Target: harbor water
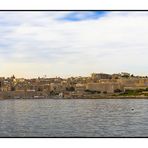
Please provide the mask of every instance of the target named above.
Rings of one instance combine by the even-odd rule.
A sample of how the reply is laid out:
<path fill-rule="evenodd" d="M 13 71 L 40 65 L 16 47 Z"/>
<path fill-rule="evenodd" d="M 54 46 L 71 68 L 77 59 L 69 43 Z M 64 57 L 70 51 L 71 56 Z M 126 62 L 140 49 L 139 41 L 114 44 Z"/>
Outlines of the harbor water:
<path fill-rule="evenodd" d="M 8 100 L 0 100 L 0 137 L 148 137 L 148 99 L 64 99 L 26 99 L 22 100 L 16 99 L 10 99 Z"/>

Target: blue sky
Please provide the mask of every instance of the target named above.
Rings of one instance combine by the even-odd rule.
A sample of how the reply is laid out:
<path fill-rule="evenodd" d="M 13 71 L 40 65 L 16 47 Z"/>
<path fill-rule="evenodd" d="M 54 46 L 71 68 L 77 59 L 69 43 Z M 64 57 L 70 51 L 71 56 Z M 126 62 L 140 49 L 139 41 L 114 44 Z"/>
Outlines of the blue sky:
<path fill-rule="evenodd" d="M 0 12 L 0 65 L 1 69 L 0 74 L 2 76 L 10 76 L 14 74 L 18 77 L 41 77 L 45 75 L 52 77 L 58 76 L 65 77 L 82 75 L 83 76 L 88 76 L 93 72 L 117 73 L 127 71 L 136 74 L 143 75 L 147 75 L 148 71 L 147 63 L 148 45 L 147 39 L 148 39 L 148 12 L 129 12 L 85 11 L 80 11 L 74 12 L 70 11 L 68 12 Z"/>
<path fill-rule="evenodd" d="M 98 19 L 105 16 L 107 13 L 107 11 L 89 11 L 85 12 L 83 11 L 81 12 L 72 12 L 67 14 L 61 18 L 61 20 L 68 21 L 80 21 L 89 20 L 93 20 Z"/>

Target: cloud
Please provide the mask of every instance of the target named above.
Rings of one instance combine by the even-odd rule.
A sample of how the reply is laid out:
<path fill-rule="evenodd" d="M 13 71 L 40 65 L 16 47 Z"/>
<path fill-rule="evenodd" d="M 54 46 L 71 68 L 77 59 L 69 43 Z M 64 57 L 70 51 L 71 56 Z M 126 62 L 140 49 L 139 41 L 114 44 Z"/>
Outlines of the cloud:
<path fill-rule="evenodd" d="M 19 77 L 26 76 L 24 77 L 42 76 L 46 74 L 48 76 L 57 76 L 88 75 L 93 72 L 105 72 L 110 73 L 126 71 L 136 74 L 147 74 L 148 72 L 147 62 L 148 46 L 148 32 L 147 28 L 148 24 L 148 12 L 100 12 L 89 11 L 83 12 L 72 12 L 67 12 L 0 12 L 0 28 L 1 32 L 0 45 L 0 64 L 1 70 L 0 75 L 9 76 L 13 74 Z"/>

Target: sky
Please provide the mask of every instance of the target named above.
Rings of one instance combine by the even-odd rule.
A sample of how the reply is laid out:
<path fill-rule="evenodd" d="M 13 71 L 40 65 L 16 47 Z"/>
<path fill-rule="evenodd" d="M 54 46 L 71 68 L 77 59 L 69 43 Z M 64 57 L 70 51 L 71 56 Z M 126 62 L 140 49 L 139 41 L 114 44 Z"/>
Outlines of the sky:
<path fill-rule="evenodd" d="M 0 76 L 9 77 L 14 74 L 17 77 L 33 78 L 34 77 L 44 77 L 45 75 L 48 77 L 54 77 L 58 76 L 62 77 L 79 76 L 88 76 L 92 73 L 113 73 L 128 72 L 137 75 L 148 75 L 148 12 L 108 11 L 56 11 L 17 12 L 2 12 L 1 10 L 0 15 Z"/>

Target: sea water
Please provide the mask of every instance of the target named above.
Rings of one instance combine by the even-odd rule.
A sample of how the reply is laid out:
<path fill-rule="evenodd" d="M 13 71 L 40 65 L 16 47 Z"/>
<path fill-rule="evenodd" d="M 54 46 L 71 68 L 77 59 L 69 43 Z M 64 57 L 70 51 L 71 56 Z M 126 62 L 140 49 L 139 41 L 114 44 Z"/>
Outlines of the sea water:
<path fill-rule="evenodd" d="M 26 99 L 22 100 L 16 99 L 12 99 L 8 100 L 0 100 L 0 137 L 148 137 L 148 99 L 64 99 Z"/>

